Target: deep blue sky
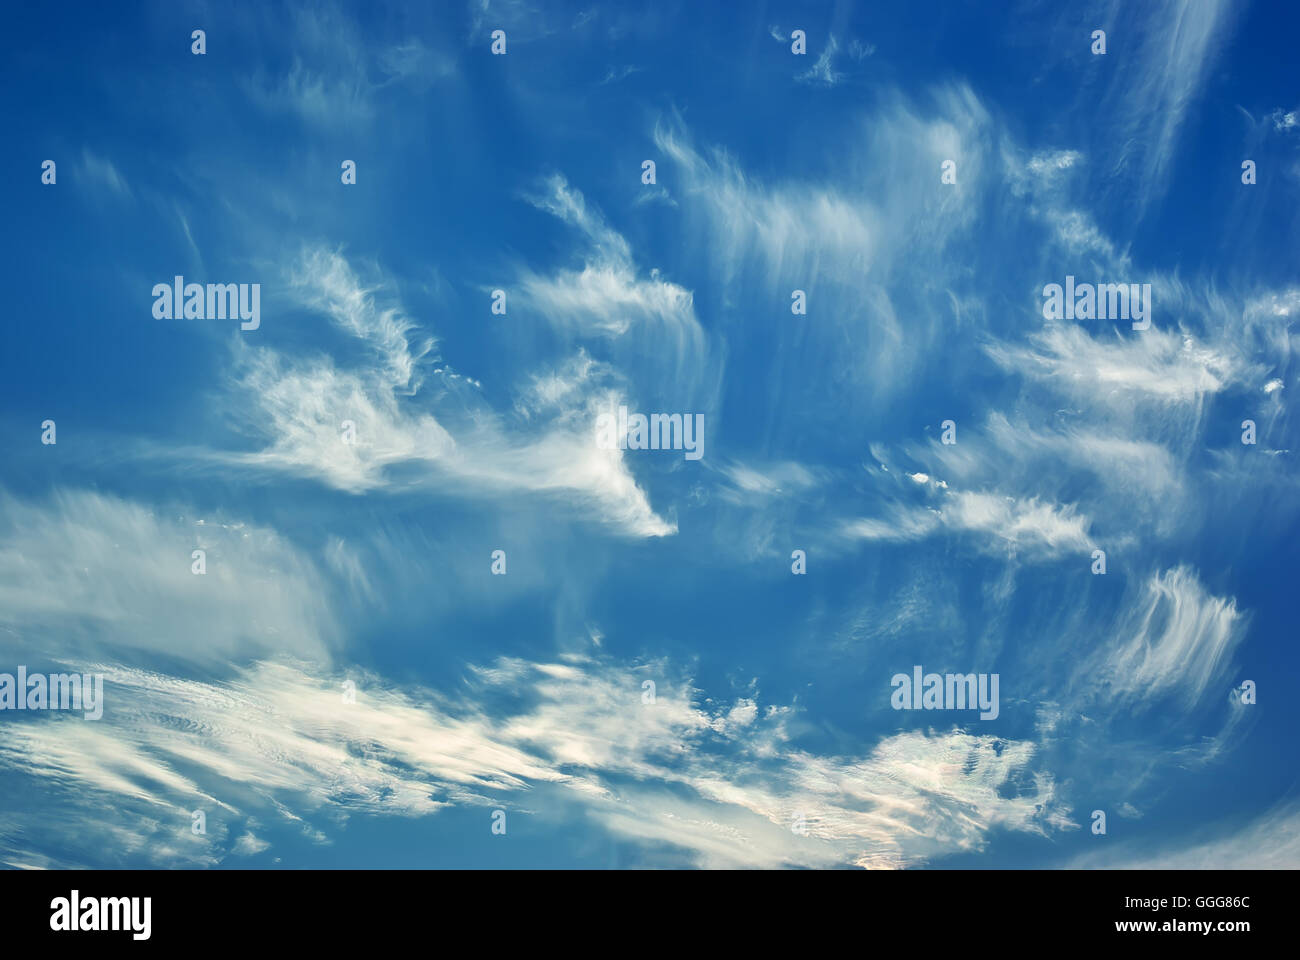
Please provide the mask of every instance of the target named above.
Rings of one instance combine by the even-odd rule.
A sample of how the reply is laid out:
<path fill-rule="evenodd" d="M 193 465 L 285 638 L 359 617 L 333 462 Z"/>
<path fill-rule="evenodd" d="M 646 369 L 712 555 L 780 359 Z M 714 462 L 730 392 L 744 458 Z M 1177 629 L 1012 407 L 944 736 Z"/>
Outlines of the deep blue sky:
<path fill-rule="evenodd" d="M 465 4 L 66 4 L 11 10 L 4 40 L 4 251 L 10 310 L 0 368 L 0 670 L 104 672 L 105 717 L 0 712 L 0 862 L 15 866 L 1299 866 L 1293 578 L 1298 497 L 1293 420 L 1300 131 L 1292 4 L 1052 4 L 495 4 Z M 1000 716 L 890 709 L 891 677 L 913 668 L 1000 675 Z M 704 414 L 704 455 L 598 448 L 595 416 L 622 403 L 635 412 Z M 1152 323 L 1044 320 L 1042 288 L 1065 279 L 1152 285 Z M 154 319 L 151 289 L 181 273 L 189 282 L 261 284 L 261 328 L 218 319 Z M 1259 685 L 1256 705 L 1233 693 L 1247 679 Z M 191 550 L 206 550 L 207 574 L 191 574 Z M 507 315 L 490 312 L 492 290 L 507 291 Z"/>

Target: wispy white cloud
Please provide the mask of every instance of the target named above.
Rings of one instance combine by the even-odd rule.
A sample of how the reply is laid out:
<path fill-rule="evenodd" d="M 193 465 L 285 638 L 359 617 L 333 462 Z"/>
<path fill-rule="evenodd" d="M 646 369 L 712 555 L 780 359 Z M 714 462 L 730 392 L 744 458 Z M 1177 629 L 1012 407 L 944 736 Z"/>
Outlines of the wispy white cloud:
<path fill-rule="evenodd" d="M 519 282 L 524 296 L 550 322 L 562 327 L 572 324 L 576 333 L 620 336 L 636 324 L 654 324 L 667 335 L 699 342 L 703 337 L 694 315 L 692 295 L 688 290 L 660 278 L 656 270 L 646 280 L 638 277 L 627 241 L 560 176 L 553 176 L 545 183 L 543 192 L 528 199 L 535 205 L 577 228 L 588 242 L 581 270 L 563 269 L 552 276 L 541 276 L 524 268 Z"/>
<path fill-rule="evenodd" d="M 781 422 L 783 410 L 774 400 L 798 390 L 803 407 L 854 420 L 912 383 L 940 338 L 950 335 L 953 304 L 949 273 L 944 250 L 974 226 L 976 185 L 992 148 L 989 111 L 965 85 L 932 90 L 922 103 L 887 93 L 875 113 L 847 123 L 830 172 L 794 173 L 774 181 L 752 174 L 728 151 L 699 145 L 678 115 L 659 120 L 653 132 L 663 168 L 671 170 L 682 213 L 687 255 L 706 263 L 717 295 L 729 309 L 723 316 L 724 329 L 738 338 L 751 336 L 744 319 L 754 311 L 788 310 L 793 289 L 807 293 L 808 322 L 776 325 L 770 353 L 779 360 L 766 385 L 774 439 L 798 428 Z M 827 387 L 852 390 L 861 402 L 847 410 L 840 396 L 824 396 L 798 370 L 818 368 Z M 950 159 L 960 164 L 957 186 L 940 184 L 941 165 Z"/>
<path fill-rule="evenodd" d="M 1125 404 L 1141 398 L 1168 403 L 1195 403 L 1224 388 L 1238 377 L 1242 369 L 1235 357 L 1197 341 L 1192 335 L 1154 328 L 1127 337 L 1121 334 L 1093 336 L 1078 326 L 1049 323 L 1030 338 L 1030 347 L 993 343 L 986 348 L 989 355 L 1001 366 L 1031 378 L 1047 381 L 1062 392 L 1109 404 Z"/>
<path fill-rule="evenodd" d="M 1202 870 L 1242 870 L 1247 869 L 1294 870 L 1300 868 L 1300 812 L 1293 807 L 1279 807 L 1235 828 L 1208 826 L 1195 829 L 1192 836 L 1175 843 L 1163 844 L 1138 838 L 1120 848 L 1111 846 L 1076 858 L 1067 865 L 1070 869 L 1121 869 L 1193 871 Z"/>
<path fill-rule="evenodd" d="M 288 69 L 256 67 L 237 80 L 252 103 L 270 114 L 295 116 L 304 122 L 322 128 L 353 127 L 371 122 L 382 108 L 381 96 L 387 88 L 402 85 L 418 92 L 457 72 L 455 58 L 432 47 L 418 37 L 408 36 L 376 45 L 365 41 L 356 23 L 338 5 L 323 3 L 292 8 L 286 29 L 292 34 L 294 55 Z"/>
<path fill-rule="evenodd" d="M 850 40 L 848 48 L 849 55 L 855 60 L 861 61 L 873 55 L 876 50 L 876 45 L 865 43 L 855 38 Z"/>
<path fill-rule="evenodd" d="M 609 390 L 584 376 L 532 387 L 521 400 L 565 400 L 520 431 L 470 393 L 461 392 L 462 408 L 440 417 L 430 410 L 434 403 L 421 392 L 421 361 L 432 348 L 432 337 L 410 345 L 416 326 L 396 303 L 388 281 L 365 284 L 340 254 L 310 247 L 289 271 L 299 303 L 330 316 L 337 328 L 371 348 L 370 358 L 343 370 L 329 357 L 301 357 L 269 347 L 245 347 L 240 354 L 235 392 L 249 404 L 244 417 L 247 431 L 270 442 L 257 452 L 221 457 L 224 461 L 309 474 L 347 491 L 421 487 L 459 496 L 494 497 L 524 491 L 570 498 L 597 518 L 636 536 L 660 536 L 674 533 L 675 526 L 657 516 L 628 470 L 621 451 L 599 449 L 594 430 L 597 412 L 613 403 Z M 388 471 L 403 464 L 427 464 L 431 472 L 397 481 Z M 347 441 L 346 422 L 355 430 L 354 442 Z"/>
<path fill-rule="evenodd" d="M 1109 550 L 1138 535 L 1169 535 L 1192 528 L 1199 521 L 1194 502 L 1195 482 L 1188 462 L 1195 448 L 1174 440 L 1159 426 L 1136 425 L 1123 418 L 1098 415 L 1095 407 L 1087 418 L 1068 410 L 1057 410 L 1048 425 L 1036 427 L 1018 417 L 1013 421 L 999 411 L 991 412 L 983 424 L 969 426 L 959 444 L 912 443 L 903 448 L 909 459 L 925 466 L 926 472 L 962 488 L 994 487 L 1009 496 L 1061 499 L 1067 495 L 1106 532 L 1105 545 Z M 1154 439 L 1130 439 L 1128 434 L 1149 432 Z"/>
<path fill-rule="evenodd" d="M 1294 110 L 1285 111 L 1279 107 L 1268 116 L 1275 130 L 1281 132 L 1289 132 L 1300 129 L 1300 111 Z"/>
<path fill-rule="evenodd" d="M 643 68 L 631 65 L 623 65 L 618 67 L 612 66 L 609 67 L 605 76 L 600 84 L 604 85 L 618 82 L 637 72 L 640 72 Z"/>
<path fill-rule="evenodd" d="M 87 185 L 100 189 L 105 189 L 117 197 L 130 199 L 133 195 L 125 179 L 111 160 L 83 148 L 79 168 L 79 173 Z"/>
<path fill-rule="evenodd" d="M 64 718 L 24 725 L 0 746 L 0 765 L 42 782 L 51 809 L 11 813 L 0 825 L 0 850 L 8 863 L 25 863 L 37 838 L 72 840 L 65 832 L 89 804 L 101 813 L 82 843 L 112 831 L 133 841 L 109 845 L 109 857 L 159 863 L 204 863 L 266 850 L 258 819 L 297 823 L 324 818 L 340 826 L 354 810 L 411 817 L 430 815 L 448 804 L 478 806 L 543 802 L 525 796 L 549 784 L 568 815 L 586 815 L 618 834 L 682 850 L 691 862 L 712 866 L 834 865 L 907 866 L 956 852 L 980 849 L 995 827 L 1042 834 L 1065 825 L 1068 812 L 1055 798 L 1050 776 L 1034 774 L 1035 787 L 1006 794 L 1009 779 L 1023 780 L 1035 752 L 1032 745 L 989 736 L 911 732 L 886 737 L 861 757 L 815 755 L 792 745 L 786 723 L 791 708 L 759 705 L 752 696 L 703 708 L 689 682 L 665 663 L 623 668 L 609 659 L 574 657 L 549 663 L 507 659 L 474 671 L 463 694 L 394 689 L 376 678 L 356 674 L 356 703 L 342 703 L 341 685 L 285 663 L 262 662 L 222 686 L 104 666 L 111 707 L 100 724 Z M 477 700 L 505 686 L 529 705 L 491 718 Z M 189 836 L 191 810 L 207 809 L 211 840 Z M 643 703 L 641 680 L 658 680 L 656 701 Z"/>
<path fill-rule="evenodd" d="M 904 542 L 922 539 L 943 530 L 988 535 L 980 542 L 983 548 L 1020 549 L 1044 556 L 1053 556 L 1065 551 L 1091 551 L 1093 544 L 1088 532 L 1090 521 L 1072 505 L 1059 505 L 1033 498 L 1024 499 L 984 492 L 948 490 L 936 483 L 934 487 L 943 497 L 940 507 L 908 507 L 897 505 L 880 517 L 856 519 L 842 524 L 842 534 L 850 539 Z M 917 474 L 925 478 L 921 485 L 929 486 L 929 476 Z"/>
<path fill-rule="evenodd" d="M 815 471 L 800 463 L 792 461 L 758 464 L 750 462 L 732 462 L 718 467 L 729 483 L 723 491 L 723 497 L 734 503 L 762 503 L 771 499 L 795 495 L 818 485 L 820 479 Z"/>
<path fill-rule="evenodd" d="M 1222 681 L 1230 656 L 1243 637 L 1244 618 L 1234 601 L 1209 594 L 1191 569 L 1182 565 L 1153 575 L 1144 585 L 1141 596 L 1114 629 L 1115 640 L 1102 652 L 1101 661 L 1089 660 L 1082 672 L 1107 690 L 1106 696 L 1151 705 L 1167 695 L 1177 696 L 1190 707 L 1200 700 L 1215 679 Z"/>
<path fill-rule="evenodd" d="M 1164 194 L 1182 130 L 1190 111 L 1194 108 L 1222 50 L 1230 42 L 1236 5 L 1220 0 L 1188 5 L 1172 0 L 1135 7 L 1118 7 L 1109 13 L 1111 50 L 1106 56 L 1091 58 L 1108 68 L 1097 82 L 1103 87 L 1101 93 L 1090 83 L 1081 88 L 1100 119 L 1095 134 L 1120 147 L 1115 169 L 1129 172 L 1137 180 L 1136 199 L 1139 210 Z M 1068 43 L 1077 44 L 1077 25 L 1071 21 L 1061 29 L 1070 33 Z M 1123 39 L 1123 55 L 1113 47 Z"/>
<path fill-rule="evenodd" d="M 988 533 L 1010 544 L 1044 548 L 1051 551 L 1074 550 L 1085 552 L 1091 550 L 1093 545 L 1087 531 L 1089 521 L 1071 505 L 1060 506 L 1031 499 L 1027 501 L 992 494 L 963 491 L 953 494 L 953 507 L 944 509 L 944 520 L 950 526 L 959 529 Z"/>
<path fill-rule="evenodd" d="M 16 639 L 0 643 L 12 656 L 25 649 L 30 657 L 35 639 L 46 656 L 150 655 L 214 666 L 272 651 L 327 662 L 338 639 L 323 580 L 312 564 L 274 531 L 216 516 L 155 508 L 97 493 L 64 490 L 43 501 L 20 501 L 5 494 L 0 529 L 0 619 Z M 193 574 L 193 550 L 205 550 L 206 574 Z"/>
<path fill-rule="evenodd" d="M 799 82 L 829 87 L 835 86 L 842 82 L 845 75 L 833 69 L 834 58 L 840 46 L 834 34 L 830 34 L 826 44 L 814 65 L 806 71 L 796 75 L 795 79 Z"/>

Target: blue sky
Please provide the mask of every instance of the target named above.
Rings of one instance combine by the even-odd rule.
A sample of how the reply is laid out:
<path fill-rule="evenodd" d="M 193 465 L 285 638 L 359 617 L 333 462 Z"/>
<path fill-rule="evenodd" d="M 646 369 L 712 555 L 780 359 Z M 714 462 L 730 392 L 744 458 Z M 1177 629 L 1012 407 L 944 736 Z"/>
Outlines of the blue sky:
<path fill-rule="evenodd" d="M 1297 520 L 1294 330 L 1300 154 L 1294 11 L 1281 3 L 940 5 L 472 3 L 59 6 L 12 10 L 4 40 L 6 339 L 0 412 L 0 671 L 103 673 L 103 719 L 66 711 L 0 712 L 0 863 L 22 867 L 1055 867 L 1300 865 L 1292 574 Z M 892 678 L 913 670 L 999 676 L 999 714 L 892 709 Z M 1115 319 L 1045 320 L 1043 288 L 1066 280 L 1150 285 L 1150 328 Z M 600 447 L 597 416 L 618 409 L 703 416 L 704 454 Z M 154 284 L 260 284 L 260 323 L 154 317 Z"/>

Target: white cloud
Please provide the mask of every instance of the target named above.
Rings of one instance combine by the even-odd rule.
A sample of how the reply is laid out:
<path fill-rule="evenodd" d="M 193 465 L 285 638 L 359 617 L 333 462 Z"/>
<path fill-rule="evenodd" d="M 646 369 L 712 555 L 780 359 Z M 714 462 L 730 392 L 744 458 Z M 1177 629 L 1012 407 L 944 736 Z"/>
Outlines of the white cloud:
<path fill-rule="evenodd" d="M 246 833 L 237 840 L 232 853 L 239 856 L 251 856 L 264 851 L 270 847 L 269 843 L 256 837 L 251 833 Z"/>
<path fill-rule="evenodd" d="M 975 191 L 992 145 L 989 112 L 965 85 L 931 90 L 922 106 L 897 94 L 883 96 L 881 109 L 845 126 L 829 170 L 807 171 L 799 167 L 777 181 L 754 175 L 725 150 L 697 145 L 678 114 L 658 121 L 653 132 L 662 170 L 670 170 L 681 211 L 686 256 L 700 261 L 713 279 L 716 295 L 729 307 L 718 320 L 723 331 L 740 339 L 753 336 L 753 317 L 789 305 L 792 289 L 807 293 L 807 321 L 774 325 L 770 350 L 776 361 L 764 385 L 772 397 L 800 394 L 803 410 L 823 406 L 838 417 L 859 421 L 880 402 L 913 385 L 939 342 L 952 333 L 953 298 L 946 250 L 976 223 Z M 957 186 L 936 190 L 941 163 L 958 157 L 961 163 Z M 795 432 L 774 405 L 770 437 Z M 808 382 L 807 369 L 818 369 L 821 385 Z M 842 402 L 845 389 L 860 402 L 846 407 Z"/>
<path fill-rule="evenodd" d="M 45 656 L 65 656 L 78 649 L 133 651 L 219 666 L 244 656 L 273 652 L 328 661 L 330 647 L 337 642 L 323 581 L 312 564 L 273 531 L 215 517 L 184 516 L 95 493 L 66 490 L 43 502 L 22 502 L 6 496 L 0 530 L 0 621 L 28 640 L 40 636 Z M 206 551 L 206 575 L 192 574 L 192 550 Z"/>
<path fill-rule="evenodd" d="M 692 293 L 677 285 L 660 279 L 657 271 L 651 271 L 649 280 L 638 278 L 627 241 L 609 226 L 599 212 L 589 207 L 582 195 L 558 175 L 549 179 L 542 194 L 529 198 L 531 203 L 579 229 L 589 244 L 582 269 L 562 269 L 552 276 L 541 276 L 524 269 L 519 282 L 523 296 L 535 306 L 549 322 L 561 327 L 572 325 L 575 333 L 620 336 L 634 325 L 652 325 L 665 335 L 699 341 L 703 338 L 694 314 Z"/>
<path fill-rule="evenodd" d="M 132 193 L 125 179 L 119 172 L 111 160 L 93 153 L 86 149 L 82 149 L 80 172 L 87 184 L 104 188 L 120 197 L 130 198 Z"/>
<path fill-rule="evenodd" d="M 1165 191 L 1170 179 L 1168 171 L 1178 149 L 1178 137 L 1188 112 L 1193 109 L 1222 49 L 1231 40 L 1235 5 L 1223 0 L 1210 0 L 1190 6 L 1174 0 L 1123 8 L 1109 35 L 1112 46 L 1124 37 L 1124 56 L 1116 57 L 1114 47 L 1109 55 L 1095 59 L 1110 61 L 1114 69 L 1105 71 L 1105 90 L 1100 93 L 1086 84 L 1080 88 L 1100 122 L 1097 135 L 1122 148 L 1117 166 L 1133 169 L 1139 181 L 1138 202 L 1140 208 Z M 1065 28 L 1072 39 L 1077 29 L 1072 22 Z"/>
<path fill-rule="evenodd" d="M 835 36 L 831 34 L 825 47 L 815 63 L 809 70 L 797 75 L 795 79 L 800 82 L 829 87 L 837 86 L 844 78 L 844 74 L 833 70 L 833 59 L 838 50 L 838 42 Z"/>
<path fill-rule="evenodd" d="M 1082 156 L 1078 151 L 1070 150 L 1058 150 L 1038 153 L 1032 156 L 1027 165 L 1030 172 L 1041 178 L 1051 179 L 1060 171 L 1069 169 L 1082 161 Z"/>
<path fill-rule="evenodd" d="M 381 93 L 398 84 L 420 92 L 437 81 L 456 74 L 455 58 L 431 47 L 415 36 L 369 44 L 360 37 L 358 25 L 337 5 L 327 3 L 300 6 L 289 11 L 290 24 L 280 28 L 289 32 L 294 56 L 288 70 L 255 65 L 237 81 L 244 92 L 257 107 L 272 115 L 292 115 L 309 124 L 325 128 L 353 127 L 371 122 L 382 107 Z"/>
<path fill-rule="evenodd" d="M 727 479 L 728 483 L 723 492 L 723 496 L 729 502 L 741 504 L 759 504 L 774 498 L 789 496 L 816 486 L 819 482 L 818 474 L 802 464 L 790 460 L 771 463 L 753 463 L 731 462 L 717 468 Z"/>
<path fill-rule="evenodd" d="M 1082 396 L 1109 404 L 1127 404 L 1140 397 L 1167 403 L 1195 403 L 1234 382 L 1239 374 L 1239 362 L 1232 356 L 1197 341 L 1193 336 L 1154 328 L 1127 336 L 1091 336 L 1079 326 L 1050 323 L 1030 338 L 1030 348 L 991 343 L 986 350 L 999 365 L 1034 379 L 1046 381 L 1063 393 Z"/>
<path fill-rule="evenodd" d="M 864 43 L 855 38 L 850 41 L 848 51 L 850 56 L 855 60 L 861 61 L 874 54 L 876 50 L 875 45 Z"/>
<path fill-rule="evenodd" d="M 1238 612 L 1235 600 L 1210 595 L 1190 568 L 1179 566 L 1154 575 L 1144 584 L 1142 595 L 1113 629 L 1114 641 L 1101 652 L 1101 661 L 1088 661 L 1082 672 L 1093 684 L 1104 684 L 1105 696 L 1151 705 L 1166 695 L 1178 696 L 1190 707 L 1199 701 L 1213 682 L 1222 681 L 1231 654 L 1243 635 L 1243 615 Z"/>
<path fill-rule="evenodd" d="M 982 544 L 986 547 L 994 544 L 1025 549 L 1042 555 L 1054 555 L 1064 551 L 1087 551 L 1092 549 L 1092 541 L 1088 533 L 1089 520 L 1072 505 L 1056 505 L 1033 497 L 1024 499 L 990 493 L 945 490 L 944 495 L 940 508 L 912 508 L 897 506 L 881 518 L 860 518 L 844 524 L 841 531 L 847 538 L 902 542 L 918 540 L 933 535 L 941 529 L 990 535 Z"/>
<path fill-rule="evenodd" d="M 520 399 L 523 408 L 537 414 L 549 402 L 548 418 L 513 432 L 503 417 L 482 408 L 482 401 L 469 394 L 446 423 L 427 409 L 432 403 L 421 394 L 420 360 L 432 347 L 432 337 L 413 348 L 409 341 L 417 325 L 397 306 L 386 282 L 363 283 L 341 254 L 312 248 L 290 271 L 297 297 L 304 306 L 326 313 L 340 330 L 371 348 L 352 371 L 339 369 L 329 357 L 301 357 L 267 347 L 248 347 L 240 355 L 236 389 L 251 406 L 243 416 L 248 429 L 269 442 L 261 451 L 223 457 L 226 461 L 314 475 L 340 489 L 356 492 L 390 487 L 424 487 L 459 496 L 489 497 L 522 491 L 565 497 L 600 520 L 639 537 L 673 534 L 675 526 L 657 516 L 628 470 L 621 451 L 599 449 L 595 436 L 596 412 L 611 404 L 611 394 L 588 377 L 593 368 L 580 359 L 576 366 L 536 379 Z M 389 467 L 413 463 L 427 463 L 432 472 L 398 482 L 390 477 Z M 355 443 L 343 442 L 343 423 L 354 424 Z"/>
<path fill-rule="evenodd" d="M 1146 850 L 1134 850 L 1130 845 L 1090 853 L 1077 858 L 1066 866 L 1072 869 L 1118 869 L 1187 871 L 1253 869 L 1294 870 L 1300 868 L 1300 811 L 1291 806 L 1275 809 L 1236 829 L 1226 831 L 1219 827 L 1201 828 L 1179 844 L 1148 844 Z"/>
<path fill-rule="evenodd" d="M 955 852 L 980 849 L 995 826 L 1042 835 L 1062 822 L 1049 778 L 1037 773 L 1032 791 L 1022 784 L 1033 746 L 981 734 L 906 732 L 887 737 L 861 757 L 818 756 L 792 746 L 786 724 L 791 708 L 762 707 L 753 696 L 705 709 L 688 681 L 664 663 L 625 668 L 610 661 L 571 657 L 554 663 L 505 660 L 476 671 L 460 694 L 394 689 L 376 678 L 356 675 L 356 703 L 342 703 L 338 676 L 324 680 L 292 664 L 261 662 L 223 686 L 104 666 L 108 709 L 99 724 L 66 717 L 24 725 L 0 745 L 6 776 L 36 777 L 48 802 L 42 810 L 15 811 L 0 823 L 0 854 L 9 864 L 29 862 L 28 846 L 55 836 L 65 850 L 89 849 L 106 834 L 115 834 L 108 859 L 208 863 L 267 849 L 254 817 L 300 826 L 309 814 L 341 824 L 351 810 L 423 817 L 448 804 L 486 806 L 529 790 L 533 805 L 560 802 L 555 815 L 585 815 L 638 841 L 670 844 L 696 863 L 713 866 L 833 865 L 907 866 Z M 503 716 L 489 718 L 476 698 L 499 695 L 501 687 L 523 697 L 523 706 Z M 207 809 L 210 838 L 189 837 L 190 810 Z M 641 679 L 651 675 L 659 681 L 656 702 L 642 703 Z M 98 811 L 86 833 L 68 836 L 86 806 Z M 807 819 L 807 837 L 791 831 L 796 814 Z M 1022 786 L 1010 795 L 1005 789 L 1013 776 Z"/>
<path fill-rule="evenodd" d="M 1270 115 L 1270 119 L 1273 124 L 1275 130 L 1281 132 L 1288 132 L 1297 129 L 1300 125 L 1300 116 L 1296 110 L 1285 111 L 1280 108 L 1273 111 Z"/>
<path fill-rule="evenodd" d="M 1093 545 L 1087 531 L 1089 521 L 1071 505 L 1062 506 L 1040 502 L 1035 498 L 1024 500 L 984 493 L 958 492 L 952 496 L 952 505 L 945 508 L 943 515 L 946 523 L 955 528 L 989 533 L 1011 544 L 1045 548 L 1052 551 L 1068 550 L 1089 551 Z"/>
<path fill-rule="evenodd" d="M 655 144 L 684 169 L 687 189 L 703 202 L 720 248 L 717 253 L 729 270 L 722 280 L 729 280 L 741 261 L 754 256 L 769 273 L 813 277 L 821 255 L 832 255 L 846 264 L 842 269 L 863 268 L 870 264 L 879 244 L 875 221 L 877 214 L 867 204 L 857 203 L 831 189 L 792 185 L 769 189 L 750 181 L 734 161 L 720 152 L 710 161 L 696 151 L 679 125 L 659 124 L 655 130 Z"/>

